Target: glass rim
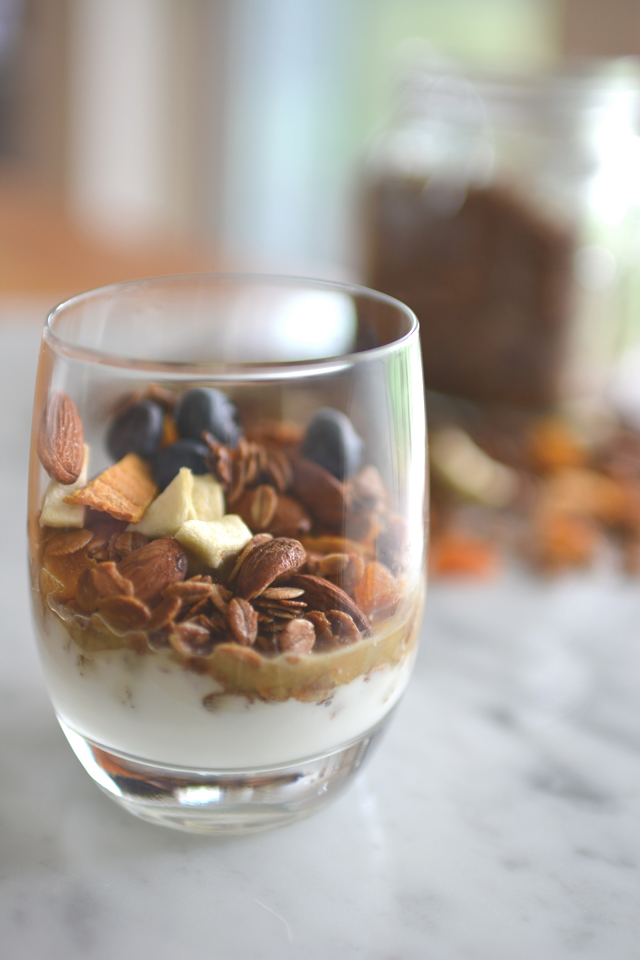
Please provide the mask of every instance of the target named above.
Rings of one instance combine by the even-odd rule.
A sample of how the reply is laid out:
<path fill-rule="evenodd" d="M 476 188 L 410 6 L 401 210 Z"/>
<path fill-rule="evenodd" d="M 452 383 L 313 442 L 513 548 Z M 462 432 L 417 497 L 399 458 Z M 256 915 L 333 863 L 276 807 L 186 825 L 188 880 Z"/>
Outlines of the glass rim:
<path fill-rule="evenodd" d="M 84 291 L 60 302 L 48 312 L 44 320 L 43 340 L 57 354 L 87 363 L 167 377 L 214 376 L 219 379 L 295 377 L 321 375 L 374 360 L 402 349 L 418 336 L 419 323 L 413 310 L 396 298 L 359 284 L 346 281 L 336 281 L 303 276 L 245 272 L 217 272 L 213 271 L 159 275 L 121 281 Z M 225 283 L 261 284 L 284 287 L 295 287 L 341 292 L 352 297 L 358 296 L 389 305 L 408 321 L 408 328 L 399 337 L 381 345 L 327 357 L 281 361 L 215 362 L 148 360 L 77 345 L 57 334 L 53 326 L 56 320 L 70 309 L 97 299 L 103 295 L 147 286 L 150 287 L 173 281 L 183 283 L 198 281 Z"/>

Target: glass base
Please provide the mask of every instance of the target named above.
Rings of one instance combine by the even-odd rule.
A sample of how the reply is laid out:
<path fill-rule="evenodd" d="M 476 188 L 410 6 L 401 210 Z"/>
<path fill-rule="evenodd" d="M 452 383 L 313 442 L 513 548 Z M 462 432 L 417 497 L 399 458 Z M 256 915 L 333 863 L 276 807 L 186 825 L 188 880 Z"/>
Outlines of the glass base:
<path fill-rule="evenodd" d="M 358 739 L 342 746 L 334 752 L 281 767 L 258 768 L 253 770 L 221 771 L 159 765 L 109 750 L 79 734 L 58 718 L 64 733 L 83 766 L 104 792 L 132 814 L 149 822 L 190 832 L 214 834 L 240 834 L 265 830 L 291 823 L 315 813 L 338 796 L 350 783 L 381 737 L 390 719 L 389 713 L 382 722 Z"/>

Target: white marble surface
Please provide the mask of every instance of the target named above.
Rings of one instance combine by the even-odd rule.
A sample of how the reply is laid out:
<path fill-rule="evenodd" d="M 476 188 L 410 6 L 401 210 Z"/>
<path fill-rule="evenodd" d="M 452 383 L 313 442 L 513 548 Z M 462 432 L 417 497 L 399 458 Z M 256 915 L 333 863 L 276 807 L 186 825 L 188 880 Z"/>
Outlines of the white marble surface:
<path fill-rule="evenodd" d="M 25 475 L 32 386 L 39 330 L 10 320 L 0 326 L 0 600 L 4 612 L 0 656 L 0 956 L 12 960 L 106 960 L 148 957 L 160 960 L 190 955 L 235 960 L 262 958 L 397 960 L 627 960 L 640 957 L 640 585 L 605 571 L 542 585 L 514 570 L 490 586 L 433 586 L 414 678 L 385 741 L 351 790 L 319 815 L 279 831 L 242 838 L 209 839 L 166 830 L 137 821 L 102 795 L 78 764 L 53 718 L 35 653 L 27 596 L 24 541 Z"/>

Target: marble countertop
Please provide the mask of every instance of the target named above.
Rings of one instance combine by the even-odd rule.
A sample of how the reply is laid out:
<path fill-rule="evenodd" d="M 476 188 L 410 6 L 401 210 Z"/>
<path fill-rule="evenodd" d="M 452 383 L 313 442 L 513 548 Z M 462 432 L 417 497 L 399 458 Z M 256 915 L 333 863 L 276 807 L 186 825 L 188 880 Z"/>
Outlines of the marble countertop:
<path fill-rule="evenodd" d="M 232 960 L 263 958 L 397 960 L 627 960 L 640 957 L 640 585 L 605 569 L 544 584 L 512 569 L 488 585 L 432 585 L 414 677 L 388 734 L 358 780 L 344 796 L 312 818 L 271 833 L 217 839 L 179 833 L 139 822 L 102 795 L 80 766 L 57 725 L 45 691 L 33 641 L 24 555 L 25 479 L 31 399 L 39 333 L 38 325 L 7 320 L 0 327 L 0 404 L 1 468 L 0 600 L 4 612 L 0 656 L 0 955 L 15 960 L 106 960 L 146 957 L 163 960 L 189 954 Z"/>

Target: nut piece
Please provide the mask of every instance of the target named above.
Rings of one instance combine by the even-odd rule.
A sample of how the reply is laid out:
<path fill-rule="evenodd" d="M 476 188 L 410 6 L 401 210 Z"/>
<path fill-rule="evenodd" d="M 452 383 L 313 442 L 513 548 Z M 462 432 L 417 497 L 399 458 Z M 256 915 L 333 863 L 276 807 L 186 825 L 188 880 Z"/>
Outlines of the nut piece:
<path fill-rule="evenodd" d="M 152 542 L 130 554 L 117 565 L 117 571 L 132 582 L 135 596 L 139 599 L 148 602 L 158 598 L 164 589 L 170 584 L 184 579 L 187 569 L 187 555 L 176 539 L 172 537 L 166 537 Z"/>
<path fill-rule="evenodd" d="M 138 522 L 155 496 L 158 489 L 145 462 L 134 453 L 129 453 L 117 463 L 105 470 L 88 484 L 65 498 L 65 502 L 71 504 L 82 504 L 99 511 L 105 512 L 118 519 L 134 523 Z"/>
<path fill-rule="evenodd" d="M 84 455 L 83 430 L 80 417 L 75 405 L 69 396 L 61 391 L 54 391 L 50 397 L 41 422 L 38 440 L 38 455 L 43 466 L 52 479 L 64 485 L 69 485 L 77 480 L 82 470 Z"/>
<path fill-rule="evenodd" d="M 336 610 L 342 610 L 350 616 L 356 625 L 359 631 L 369 635 L 371 629 L 368 619 L 360 608 L 349 595 L 336 585 L 322 578 L 306 574 L 295 574 L 289 581 L 292 586 L 299 587 L 305 590 L 305 599 L 311 608 L 324 612 Z"/>
<path fill-rule="evenodd" d="M 249 553 L 242 566 L 238 575 L 236 587 L 236 596 L 249 600 L 260 595 L 275 579 L 286 573 L 295 571 L 305 562 L 306 552 L 300 543 L 296 540 L 285 538 L 275 538 L 261 544 Z"/>
<path fill-rule="evenodd" d="M 296 619 L 288 622 L 278 637 L 278 647 L 281 652 L 309 653 L 313 647 L 315 642 L 316 636 L 314 627 L 312 623 L 304 619 Z"/>
<path fill-rule="evenodd" d="M 257 613 L 248 601 L 238 598 L 233 598 L 230 602 L 227 611 L 227 619 L 230 627 L 235 639 L 243 646 L 250 646 L 254 644 L 257 636 L 258 626 L 258 617 Z"/>
<path fill-rule="evenodd" d="M 347 488 L 328 471 L 313 461 L 300 457 L 292 461 L 294 479 L 291 493 L 300 500 L 317 522 L 330 528 L 337 529 L 344 521 L 348 505 L 348 497 Z"/>

